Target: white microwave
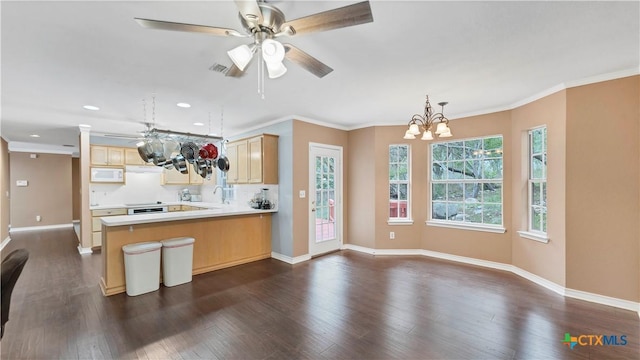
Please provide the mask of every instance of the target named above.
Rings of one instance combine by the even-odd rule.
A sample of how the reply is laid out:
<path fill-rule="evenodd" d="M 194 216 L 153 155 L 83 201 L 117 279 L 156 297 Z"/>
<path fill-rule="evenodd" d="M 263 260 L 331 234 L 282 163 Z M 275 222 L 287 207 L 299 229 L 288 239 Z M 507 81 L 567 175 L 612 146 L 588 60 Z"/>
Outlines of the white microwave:
<path fill-rule="evenodd" d="M 111 168 L 91 167 L 91 182 L 114 183 L 124 183 L 124 168 Z"/>

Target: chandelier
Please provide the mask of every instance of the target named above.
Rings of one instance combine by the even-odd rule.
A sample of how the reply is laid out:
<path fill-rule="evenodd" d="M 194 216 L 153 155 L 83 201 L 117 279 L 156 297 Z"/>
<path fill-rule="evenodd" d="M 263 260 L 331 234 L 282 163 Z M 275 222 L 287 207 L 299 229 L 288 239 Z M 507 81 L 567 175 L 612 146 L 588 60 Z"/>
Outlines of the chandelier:
<path fill-rule="evenodd" d="M 403 139 L 416 139 L 416 135 L 423 133 L 421 140 L 433 140 L 434 138 L 432 130 L 434 123 L 436 125 L 435 134 L 440 137 L 444 138 L 453 136 L 448 126 L 449 120 L 443 114 L 444 106 L 448 104 L 448 102 L 442 102 L 438 103 L 442 108 L 441 112 L 434 114 L 427 94 L 424 115 L 415 114 L 408 124 L 408 128 L 405 133 Z"/>

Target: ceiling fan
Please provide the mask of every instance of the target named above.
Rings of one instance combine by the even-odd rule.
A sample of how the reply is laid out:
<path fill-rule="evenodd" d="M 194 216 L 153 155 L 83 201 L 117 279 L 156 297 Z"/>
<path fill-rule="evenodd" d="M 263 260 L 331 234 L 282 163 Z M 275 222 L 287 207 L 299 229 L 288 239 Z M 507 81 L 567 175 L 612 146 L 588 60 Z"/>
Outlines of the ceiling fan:
<path fill-rule="evenodd" d="M 274 6 L 261 1 L 249 0 L 234 0 L 239 10 L 239 17 L 244 33 L 232 29 L 148 19 L 135 18 L 136 23 L 145 28 L 202 33 L 218 36 L 253 37 L 253 42 L 249 44 L 244 44 L 226 52 L 234 64 L 225 72 L 225 76 L 240 77 L 256 53 L 263 62 L 259 66 L 266 65 L 269 78 L 277 78 L 285 74 L 287 70 L 283 63 L 284 58 L 297 64 L 316 76 L 321 78 L 330 73 L 333 69 L 305 52 L 290 44 L 281 42 L 276 39 L 282 36 L 292 36 L 335 29 L 368 23 L 373 21 L 369 0 L 350 5 L 314 14 L 293 20 L 286 21 L 284 13 Z"/>

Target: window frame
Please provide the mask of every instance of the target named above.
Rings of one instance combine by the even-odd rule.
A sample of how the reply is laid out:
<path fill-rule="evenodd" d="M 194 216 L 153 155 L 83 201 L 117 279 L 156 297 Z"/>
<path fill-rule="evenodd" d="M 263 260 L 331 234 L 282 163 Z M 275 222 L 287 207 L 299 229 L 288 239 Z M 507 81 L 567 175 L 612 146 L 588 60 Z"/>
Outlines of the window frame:
<path fill-rule="evenodd" d="M 504 222 L 504 136 L 501 134 L 492 135 L 435 142 L 429 145 L 429 161 L 428 186 L 429 190 L 428 205 L 428 219 L 425 223 L 429 226 L 443 227 L 468 230 L 482 231 L 496 233 L 505 233 Z M 434 218 L 433 210 L 434 196 L 433 192 L 434 184 L 444 184 L 447 186 L 452 183 L 462 183 L 464 189 L 464 184 L 469 183 L 500 183 L 500 204 L 501 224 L 492 224 Z M 438 162 L 434 157 L 434 147 L 438 145 L 461 142 L 463 150 L 467 142 L 480 141 L 484 143 L 484 139 L 500 138 L 502 141 L 502 146 L 500 149 L 500 156 L 492 159 L 500 159 L 502 171 L 500 178 L 480 179 L 455 179 L 433 180 L 433 164 Z M 464 155 L 464 151 L 462 160 L 455 160 L 463 162 L 466 166 L 466 161 L 473 161 L 473 158 L 468 158 Z M 447 198 L 444 202 L 447 204 L 450 202 Z M 495 205 L 498 203 L 486 203 Z M 462 203 L 466 204 L 463 198 Z M 483 144 L 482 150 L 485 149 Z M 483 200 L 480 204 L 484 204 Z"/>
<path fill-rule="evenodd" d="M 411 185 L 411 145 L 404 143 L 402 144 L 389 144 L 388 151 L 388 194 L 387 198 L 388 198 L 387 216 L 389 225 L 408 225 L 413 224 L 411 208 L 411 196 L 412 192 Z M 406 164 L 407 172 L 407 180 L 401 180 L 399 179 L 391 180 L 391 169 L 392 165 L 404 164 L 400 162 L 392 162 L 391 155 L 391 151 L 393 147 L 405 147 L 407 152 Z M 391 217 L 390 209 L 393 202 L 397 204 L 397 209 L 400 209 L 400 202 L 406 200 L 394 199 L 391 198 L 391 188 L 393 184 L 400 185 L 405 183 L 407 187 L 406 204 L 406 217 Z M 396 214 L 399 215 L 400 211 Z"/>
<path fill-rule="evenodd" d="M 534 229 L 533 224 L 533 213 L 536 207 L 545 213 L 544 220 L 541 216 L 539 229 L 543 229 L 542 223 L 548 225 L 548 208 L 546 200 L 548 188 L 547 184 L 548 168 L 547 162 L 548 158 L 548 129 L 546 125 L 543 125 L 527 130 L 527 137 L 528 144 L 526 161 L 528 169 L 527 174 L 527 207 L 526 211 L 527 219 L 527 231 L 517 231 L 521 237 L 545 243 L 549 243 L 548 228 L 543 230 Z M 533 139 L 534 133 L 543 129 L 542 138 L 542 148 L 540 152 L 535 152 Z M 534 171 L 534 160 L 536 156 L 542 156 L 542 176 L 535 178 Z M 533 187 L 534 184 L 539 184 L 541 189 L 540 196 L 544 199 L 544 204 L 534 204 Z"/>

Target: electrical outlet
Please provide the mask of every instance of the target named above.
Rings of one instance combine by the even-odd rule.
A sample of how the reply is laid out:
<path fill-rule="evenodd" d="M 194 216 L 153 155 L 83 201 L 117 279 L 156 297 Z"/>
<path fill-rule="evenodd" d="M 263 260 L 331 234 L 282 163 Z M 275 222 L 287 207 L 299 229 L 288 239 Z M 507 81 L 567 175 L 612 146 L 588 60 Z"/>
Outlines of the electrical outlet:
<path fill-rule="evenodd" d="M 39 215 L 36 216 L 36 221 L 39 222 L 41 221 L 41 216 Z"/>
<path fill-rule="evenodd" d="M 395 232 L 390 232 L 389 234 L 389 238 L 391 239 L 395 239 Z"/>

